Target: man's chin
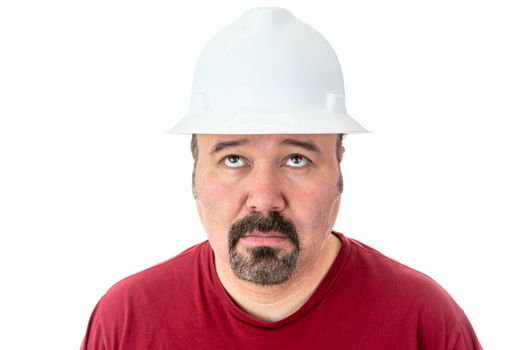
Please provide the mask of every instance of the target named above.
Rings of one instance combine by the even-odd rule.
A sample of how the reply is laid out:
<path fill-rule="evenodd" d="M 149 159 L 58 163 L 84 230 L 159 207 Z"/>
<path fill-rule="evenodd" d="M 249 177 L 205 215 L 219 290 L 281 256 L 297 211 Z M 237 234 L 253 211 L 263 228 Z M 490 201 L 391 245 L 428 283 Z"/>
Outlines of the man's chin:
<path fill-rule="evenodd" d="M 260 246 L 253 248 L 247 248 L 244 252 L 240 253 L 236 250 L 230 254 L 230 265 L 235 275 L 240 279 L 260 285 L 274 285 L 286 282 L 294 274 L 298 255 L 298 251 L 295 250 L 288 254 L 283 254 L 280 249 L 268 246 Z"/>

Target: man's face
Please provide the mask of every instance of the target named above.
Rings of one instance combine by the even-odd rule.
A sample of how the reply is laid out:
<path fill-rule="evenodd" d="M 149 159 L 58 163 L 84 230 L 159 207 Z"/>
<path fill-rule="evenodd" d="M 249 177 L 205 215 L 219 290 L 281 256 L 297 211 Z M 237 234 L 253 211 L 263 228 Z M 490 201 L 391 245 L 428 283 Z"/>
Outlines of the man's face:
<path fill-rule="evenodd" d="M 238 278 L 261 285 L 283 284 L 294 275 L 304 273 L 316 263 L 333 227 L 340 204 L 339 164 L 336 154 L 337 134 L 315 135 L 201 135 L 197 137 L 198 157 L 195 169 L 195 192 L 198 211 L 214 252 L 216 264 L 229 267 Z"/>

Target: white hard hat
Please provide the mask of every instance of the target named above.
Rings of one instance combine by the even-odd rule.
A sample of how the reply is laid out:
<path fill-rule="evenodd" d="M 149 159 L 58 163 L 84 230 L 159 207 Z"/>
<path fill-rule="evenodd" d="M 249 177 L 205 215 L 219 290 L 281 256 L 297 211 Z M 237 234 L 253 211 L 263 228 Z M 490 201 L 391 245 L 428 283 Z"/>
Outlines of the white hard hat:
<path fill-rule="evenodd" d="M 199 57 L 194 74 L 191 108 L 188 114 L 167 133 L 178 134 L 288 134 L 358 133 L 367 131 L 346 113 L 343 77 L 337 57 L 327 40 L 312 27 L 296 19 L 294 15 L 286 9 L 274 7 L 259 7 L 248 10 L 237 20 L 220 31 L 206 44 Z"/>

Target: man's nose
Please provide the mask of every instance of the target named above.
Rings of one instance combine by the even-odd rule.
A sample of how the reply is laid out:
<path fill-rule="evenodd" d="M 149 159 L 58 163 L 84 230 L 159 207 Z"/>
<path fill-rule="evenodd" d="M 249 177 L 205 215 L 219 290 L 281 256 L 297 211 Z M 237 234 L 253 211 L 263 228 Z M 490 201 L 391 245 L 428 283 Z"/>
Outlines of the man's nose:
<path fill-rule="evenodd" d="M 270 166 L 262 166 L 253 170 L 251 176 L 245 180 L 247 180 L 247 187 L 248 195 L 246 205 L 250 212 L 254 212 L 256 211 L 264 213 L 272 211 L 281 211 L 285 208 L 286 202 L 282 189 L 282 180 L 279 176 L 278 171 Z"/>

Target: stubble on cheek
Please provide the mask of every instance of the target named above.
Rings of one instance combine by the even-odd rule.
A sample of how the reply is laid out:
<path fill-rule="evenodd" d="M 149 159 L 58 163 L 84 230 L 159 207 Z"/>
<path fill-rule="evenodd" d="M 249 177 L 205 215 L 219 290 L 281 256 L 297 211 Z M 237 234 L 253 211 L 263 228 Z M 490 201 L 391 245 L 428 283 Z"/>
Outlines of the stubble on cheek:
<path fill-rule="evenodd" d="M 318 255 L 328 241 L 332 231 L 339 211 L 341 195 L 332 182 L 323 188 L 332 188 L 331 194 L 321 193 L 312 194 L 312 198 L 317 198 L 321 201 L 312 202 L 315 206 L 308 208 L 308 212 L 313 213 L 309 219 L 307 224 L 299 228 L 304 233 L 301 237 L 302 242 L 304 242 L 304 249 L 299 260 L 298 266 L 308 269 L 315 260 L 313 257 Z"/>

